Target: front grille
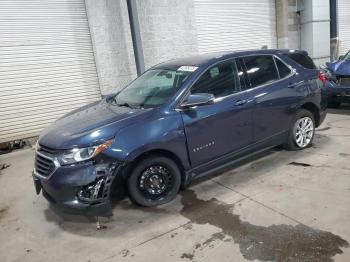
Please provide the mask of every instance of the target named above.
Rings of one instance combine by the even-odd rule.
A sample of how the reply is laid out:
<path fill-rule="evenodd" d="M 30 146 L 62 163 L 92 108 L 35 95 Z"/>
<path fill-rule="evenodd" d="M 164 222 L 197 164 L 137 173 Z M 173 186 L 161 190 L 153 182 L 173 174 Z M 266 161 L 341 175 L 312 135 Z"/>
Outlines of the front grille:
<path fill-rule="evenodd" d="M 38 174 L 42 176 L 47 177 L 55 170 L 55 166 L 54 162 L 50 159 L 43 156 L 37 153 L 36 152 L 35 159 L 35 170 L 37 173 Z"/>
<path fill-rule="evenodd" d="M 338 76 L 338 84 L 342 86 L 349 87 L 350 87 L 350 77 L 346 76 Z"/>
<path fill-rule="evenodd" d="M 56 155 L 59 151 L 60 150 L 50 148 L 43 145 L 39 144 L 38 151 L 45 154 L 45 153 L 51 155 Z"/>

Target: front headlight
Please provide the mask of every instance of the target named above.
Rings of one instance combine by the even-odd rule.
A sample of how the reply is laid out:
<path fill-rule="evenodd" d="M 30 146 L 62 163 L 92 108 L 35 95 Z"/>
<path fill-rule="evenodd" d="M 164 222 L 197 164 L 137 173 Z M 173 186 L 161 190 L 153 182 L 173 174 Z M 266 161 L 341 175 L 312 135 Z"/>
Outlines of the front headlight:
<path fill-rule="evenodd" d="M 96 156 L 102 152 L 107 148 L 113 143 L 113 140 L 109 140 L 100 145 L 83 148 L 74 148 L 62 154 L 59 158 L 60 163 L 63 165 L 72 164 L 83 161 L 88 160 Z"/>

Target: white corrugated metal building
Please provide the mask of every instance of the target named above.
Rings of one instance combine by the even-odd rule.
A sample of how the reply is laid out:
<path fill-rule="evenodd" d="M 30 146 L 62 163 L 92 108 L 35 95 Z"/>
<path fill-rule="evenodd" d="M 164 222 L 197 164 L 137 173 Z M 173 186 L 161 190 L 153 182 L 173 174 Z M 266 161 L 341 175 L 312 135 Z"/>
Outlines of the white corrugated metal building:
<path fill-rule="evenodd" d="M 235 1 L 195 0 L 194 3 L 196 24 L 198 39 L 198 46 L 199 52 L 212 52 L 224 50 L 232 50 L 260 48 L 265 45 L 271 48 L 277 48 L 276 29 L 275 0 L 257 0 Z"/>
<path fill-rule="evenodd" d="M 340 43 L 339 55 L 343 55 L 350 50 L 350 1 L 348 0 L 338 0 L 337 4 L 338 4 L 337 8 L 338 16 L 338 31 Z"/>
<path fill-rule="evenodd" d="M 125 0 L 0 0 L 0 143 L 20 139 L 37 136 L 43 128 L 65 113 L 92 101 L 100 99 L 101 95 L 119 89 L 136 76 L 129 22 Z M 136 0 L 138 7 L 141 36 L 146 68 L 165 60 L 192 54 L 225 50 L 254 49 L 263 47 L 276 48 L 278 40 L 278 12 L 280 4 L 284 1 L 288 12 L 285 17 L 287 29 L 294 30 L 297 37 L 299 28 L 298 13 L 299 0 Z M 350 36 L 349 18 L 350 2 L 346 0 L 339 0 L 339 36 L 344 50 L 349 48 Z M 299 39 L 295 38 L 292 47 L 300 47 Z M 316 3 L 330 0 L 309 0 Z"/>
<path fill-rule="evenodd" d="M 0 5 L 0 91 L 1 95 L 0 112 L 0 142 L 36 136 L 46 126 L 65 113 L 77 107 L 100 98 L 100 93 L 84 0 L 48 0 L 44 1 L 32 0 L 1 0 Z"/>

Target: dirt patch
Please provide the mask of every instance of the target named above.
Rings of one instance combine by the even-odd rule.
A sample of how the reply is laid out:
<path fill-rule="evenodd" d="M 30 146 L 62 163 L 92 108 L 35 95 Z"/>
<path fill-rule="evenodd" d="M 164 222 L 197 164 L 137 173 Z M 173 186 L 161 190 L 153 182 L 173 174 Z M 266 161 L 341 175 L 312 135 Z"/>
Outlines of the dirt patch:
<path fill-rule="evenodd" d="M 225 204 L 215 199 L 206 200 L 200 200 L 192 190 L 187 190 L 182 193 L 182 200 L 183 208 L 180 213 L 185 217 L 191 220 L 192 223 L 213 225 L 221 229 L 223 234 L 227 235 L 234 243 L 239 245 L 242 255 L 248 260 L 275 261 L 332 261 L 334 255 L 343 253 L 340 247 L 348 247 L 349 243 L 340 237 L 329 232 L 319 230 L 300 224 L 295 226 L 287 225 L 272 225 L 267 227 L 254 225 L 247 222 L 241 221 L 239 216 L 232 213 L 232 209 L 234 205 Z M 183 254 L 180 258 L 194 259 L 195 251 L 196 247 L 192 253 Z M 222 236 L 216 234 L 207 240 L 207 244 L 212 242 L 213 238 L 221 240 Z"/>
<path fill-rule="evenodd" d="M 10 167 L 10 165 L 5 163 L 0 163 L 0 176 L 2 174 L 1 170 L 3 170 L 9 167 Z"/>
<path fill-rule="evenodd" d="M 183 253 L 181 256 L 182 259 L 186 259 L 193 260 L 194 256 L 194 254 L 188 253 Z"/>
<path fill-rule="evenodd" d="M 340 156 L 345 157 L 349 157 L 350 155 L 349 153 L 339 153 Z"/>
<path fill-rule="evenodd" d="M 173 238 L 179 234 L 175 232 L 176 233 L 173 233 L 169 236 L 172 238 Z"/>
<path fill-rule="evenodd" d="M 4 218 L 9 209 L 8 207 L 4 207 L 0 208 L 0 220 Z"/>
<path fill-rule="evenodd" d="M 226 235 L 224 233 L 220 232 L 218 233 L 214 233 L 212 236 L 202 243 L 203 246 L 211 246 L 214 241 L 217 240 L 222 240 L 222 241 L 226 239 Z"/>
<path fill-rule="evenodd" d="M 130 253 L 131 252 L 127 249 L 125 249 L 121 251 L 122 256 L 125 257 L 129 255 Z"/>
<path fill-rule="evenodd" d="M 317 128 L 317 132 L 329 130 L 332 128 L 330 127 L 326 127 L 318 129 Z"/>
<path fill-rule="evenodd" d="M 299 166 L 308 167 L 313 166 L 311 165 L 306 163 L 296 162 L 291 162 L 287 165 Z"/>

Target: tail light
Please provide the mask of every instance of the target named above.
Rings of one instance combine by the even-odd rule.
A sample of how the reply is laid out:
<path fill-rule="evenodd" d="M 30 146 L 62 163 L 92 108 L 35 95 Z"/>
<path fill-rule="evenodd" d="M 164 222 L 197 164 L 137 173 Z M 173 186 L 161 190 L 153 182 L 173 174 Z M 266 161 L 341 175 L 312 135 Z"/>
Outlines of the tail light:
<path fill-rule="evenodd" d="M 325 72 L 321 71 L 320 71 L 319 75 L 319 79 L 321 80 L 324 85 L 328 79 L 327 74 Z"/>

